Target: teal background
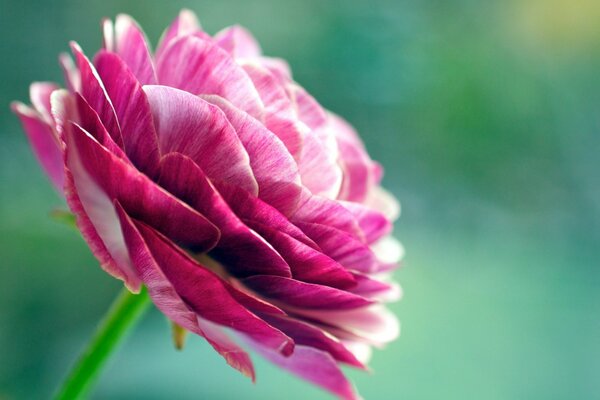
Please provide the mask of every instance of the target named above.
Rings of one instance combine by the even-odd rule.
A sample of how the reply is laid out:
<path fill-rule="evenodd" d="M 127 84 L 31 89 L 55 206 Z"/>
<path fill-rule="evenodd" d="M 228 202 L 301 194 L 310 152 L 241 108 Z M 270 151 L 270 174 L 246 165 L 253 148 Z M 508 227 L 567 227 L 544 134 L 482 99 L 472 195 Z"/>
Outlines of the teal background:
<path fill-rule="evenodd" d="M 209 34 L 237 22 L 254 31 L 267 54 L 288 58 L 296 79 L 327 107 L 348 118 L 360 131 L 372 155 L 386 167 L 385 185 L 401 199 L 404 210 L 395 232 L 408 250 L 404 267 L 395 274 L 405 290 L 404 300 L 391 306 L 403 322 L 401 338 L 373 356 L 372 373 L 349 372 L 365 399 L 600 399 L 600 250 L 600 3 L 594 0 L 402 1 L 150 1 L 0 0 L 0 333 L 0 400 L 49 398 L 121 285 L 101 271 L 78 233 L 48 218 L 51 209 L 65 207 L 41 172 L 8 105 L 12 99 L 27 100 L 31 80 L 62 80 L 56 57 L 75 38 L 90 55 L 100 46 L 99 19 L 127 11 L 143 25 L 153 43 L 182 6 L 195 10 Z M 191 338 L 183 352 L 173 350 L 168 323 L 153 309 L 106 370 L 92 399 L 325 399 L 331 397 L 258 359 L 256 386 L 230 368 L 201 339 Z"/>

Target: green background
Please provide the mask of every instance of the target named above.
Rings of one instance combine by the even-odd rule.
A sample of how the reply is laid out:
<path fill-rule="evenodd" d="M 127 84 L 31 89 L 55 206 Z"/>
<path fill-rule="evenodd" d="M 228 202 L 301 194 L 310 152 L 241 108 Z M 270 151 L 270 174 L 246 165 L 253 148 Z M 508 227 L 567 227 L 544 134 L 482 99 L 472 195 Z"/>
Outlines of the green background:
<path fill-rule="evenodd" d="M 8 105 L 12 99 L 27 101 L 28 84 L 35 80 L 62 80 L 56 57 L 75 38 L 90 55 L 100 46 L 99 19 L 127 11 L 143 25 L 153 43 L 182 6 L 195 10 L 209 34 L 237 22 L 253 30 L 267 54 L 289 59 L 296 79 L 327 107 L 348 118 L 360 131 L 372 156 L 386 167 L 385 185 L 401 199 L 404 211 L 395 232 L 408 251 L 404 267 L 396 273 L 406 293 L 402 301 L 392 306 L 403 322 L 401 338 L 373 356 L 373 374 L 349 372 L 365 399 L 600 399 L 600 176 L 600 3 L 594 0 L 536 0 L 292 1 L 32 1 L 0 0 L 0 400 L 47 398 L 75 358 L 121 285 L 101 271 L 77 232 L 48 218 L 50 210 L 64 205 L 41 172 Z M 256 385 L 232 370 L 202 340 L 192 337 L 183 353 L 174 351 L 167 322 L 153 309 L 106 369 L 93 398 L 128 399 L 326 399 L 328 395 L 258 359 Z"/>

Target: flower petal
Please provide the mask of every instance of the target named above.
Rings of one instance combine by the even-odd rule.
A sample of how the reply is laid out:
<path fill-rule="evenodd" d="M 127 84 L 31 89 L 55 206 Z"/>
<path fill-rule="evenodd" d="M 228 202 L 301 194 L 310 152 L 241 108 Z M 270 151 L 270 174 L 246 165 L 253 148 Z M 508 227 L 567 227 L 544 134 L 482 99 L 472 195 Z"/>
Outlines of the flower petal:
<path fill-rule="evenodd" d="M 336 360 L 358 368 L 364 369 L 366 368 L 342 342 L 334 336 L 312 324 L 293 318 L 286 316 L 281 316 L 267 315 L 262 317 L 271 324 L 281 330 L 294 339 L 296 344 L 308 346 L 328 352 Z"/>
<path fill-rule="evenodd" d="M 243 223 L 233 212 L 202 171 L 190 158 L 178 153 L 170 153 L 162 158 L 160 174 L 158 181 L 161 186 L 203 214 L 221 230 L 221 238 L 217 248 L 210 253 L 224 264 L 230 273 L 238 277 L 243 277 L 258 274 L 266 274 L 286 276 L 291 276 L 290 269 L 286 262 L 273 247 L 260 236 Z"/>
<path fill-rule="evenodd" d="M 274 352 L 270 351 L 257 342 L 252 342 L 252 347 L 266 359 L 297 376 L 318 386 L 330 392 L 344 400 L 359 400 L 360 398 L 333 358 L 329 353 L 310 346 L 297 345 L 292 355 L 288 357 L 284 357 Z"/>
<path fill-rule="evenodd" d="M 191 34 L 196 34 L 202 31 L 197 17 L 194 12 L 188 9 L 182 9 L 177 18 L 173 21 L 169 27 L 162 35 L 159 41 L 155 56 L 155 60 L 161 58 L 165 50 L 171 43 L 171 42 L 179 37 Z"/>
<path fill-rule="evenodd" d="M 80 74 L 81 94 L 90 105 L 98 114 L 102 122 L 113 139 L 119 147 L 123 147 L 123 141 L 117 117 L 113 106 L 101 80 L 95 68 L 83 52 L 77 43 L 71 41 L 71 48 L 76 58 Z"/>
<path fill-rule="evenodd" d="M 288 356 L 293 350 L 294 346 L 293 340 L 255 315 L 239 303 L 239 297 L 231 294 L 236 290 L 213 272 L 191 259 L 181 251 L 176 248 L 164 237 L 142 223 L 135 223 L 136 227 L 142 236 L 147 247 L 156 263 L 179 295 L 190 308 L 203 318 L 242 333 L 270 348 Z"/>
<path fill-rule="evenodd" d="M 108 198 L 118 200 L 132 217 L 146 222 L 184 246 L 199 251 L 208 251 L 218 242 L 220 233 L 218 229 L 202 215 L 171 195 L 133 167 L 100 145 L 88 132 L 75 124 L 72 135 L 67 136 L 67 164 L 73 173 L 77 193 L 81 195 L 88 185 L 97 185 Z M 87 199 L 81 198 L 84 208 L 88 214 L 97 207 L 92 195 Z M 103 223 L 97 218 L 90 216 L 94 225 Z M 76 171 L 72 169 L 71 164 L 81 164 Z"/>
<path fill-rule="evenodd" d="M 228 27 L 215 34 L 214 39 L 215 43 L 229 53 L 235 58 L 246 58 L 257 57 L 261 55 L 262 51 L 259 44 L 252 34 L 242 26 L 237 25 L 235 26 Z"/>
<path fill-rule="evenodd" d="M 298 188 L 300 184 L 300 178 L 297 165 L 293 158 L 280 140 L 262 124 L 221 97 L 215 96 L 204 96 L 205 100 L 219 107 L 225 114 L 229 122 L 236 131 L 241 142 L 249 155 L 251 167 L 259 187 L 259 198 L 272 205 L 276 205 L 287 211 L 295 209 L 300 196 Z"/>
<path fill-rule="evenodd" d="M 361 296 L 356 295 L 346 291 L 322 285 L 308 283 L 289 278 L 264 275 L 255 275 L 242 280 L 242 282 L 253 290 L 265 297 L 275 301 L 280 304 L 285 308 L 288 305 L 295 307 L 310 309 L 327 310 L 342 310 L 363 307 L 372 304 L 372 302 Z"/>
<path fill-rule="evenodd" d="M 131 71 L 142 85 L 149 84 L 156 84 L 157 80 L 152 57 L 150 53 L 148 42 L 143 30 L 129 15 L 121 14 L 116 17 L 115 30 L 115 48 L 114 50 L 127 65 Z"/>
<path fill-rule="evenodd" d="M 117 203 L 117 209 L 123 233 L 134 267 L 147 288 L 150 296 L 155 305 L 170 319 L 187 330 L 195 333 L 206 338 L 216 351 L 224 357 L 229 364 L 254 380 L 254 371 L 252 363 L 247 353 L 226 336 L 219 326 L 200 317 L 186 305 L 159 267 L 150 252 L 137 228 L 121 206 Z"/>
<path fill-rule="evenodd" d="M 258 185 L 253 174 L 248 155 L 235 131 L 228 121 L 224 113 L 217 107 L 189 93 L 176 89 L 164 86 L 153 86 L 149 85 L 143 87 L 149 101 L 162 153 L 177 152 L 187 155 L 198 164 L 210 179 L 229 182 L 254 194 L 258 194 Z"/>
<path fill-rule="evenodd" d="M 113 105 L 121 129 L 125 152 L 134 164 L 143 172 L 151 177 L 155 175 L 159 160 L 158 140 L 149 103 L 145 93 L 138 81 L 121 58 L 113 53 L 102 51 L 95 57 L 95 63 L 98 73 L 104 84 L 107 93 Z"/>
<path fill-rule="evenodd" d="M 43 121 L 39 113 L 19 102 L 15 102 L 11 104 L 12 110 L 19 118 L 35 155 L 38 159 L 44 170 L 59 193 L 63 193 L 64 179 L 64 167 L 62 147 L 52 128 L 47 123 Z"/>
<path fill-rule="evenodd" d="M 195 36 L 187 35 L 174 40 L 157 59 L 157 72 L 160 84 L 170 86 L 184 90 L 193 94 L 215 94 L 227 99 L 236 106 L 259 120 L 263 120 L 263 105 L 257 92 L 249 77 L 227 52 L 208 40 Z"/>

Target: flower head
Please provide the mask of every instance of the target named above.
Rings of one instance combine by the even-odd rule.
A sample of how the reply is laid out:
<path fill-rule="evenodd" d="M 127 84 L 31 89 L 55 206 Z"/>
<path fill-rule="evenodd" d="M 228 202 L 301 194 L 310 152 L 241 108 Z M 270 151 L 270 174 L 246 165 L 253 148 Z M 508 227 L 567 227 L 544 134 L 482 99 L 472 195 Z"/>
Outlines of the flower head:
<path fill-rule="evenodd" d="M 34 83 L 31 87 L 32 108 L 20 103 L 13 104 L 40 162 L 76 216 L 79 229 L 103 268 L 135 292 L 145 285 L 155 305 L 174 323 L 205 338 L 233 367 L 255 379 L 252 363 L 241 342 L 273 362 L 346 400 L 358 397 L 339 367 L 340 363 L 364 369 L 372 346 L 381 346 L 398 336 L 398 321 L 382 304 L 399 297 L 399 287 L 389 280 L 389 271 L 395 267 L 403 250 L 389 234 L 399 209 L 395 199 L 379 186 L 383 169 L 369 157 L 359 137 L 347 122 L 325 109 L 292 79 L 289 67 L 283 60 L 263 56 L 256 40 L 243 27 L 229 27 L 212 37 L 203 31 L 191 11 L 181 11 L 152 54 L 142 29 L 128 16 L 119 14 L 114 25 L 109 19 L 103 22 L 104 45 L 91 62 L 76 43 L 70 44 L 76 62 L 64 54 L 59 58 L 65 72 L 66 90 L 52 83 Z"/>

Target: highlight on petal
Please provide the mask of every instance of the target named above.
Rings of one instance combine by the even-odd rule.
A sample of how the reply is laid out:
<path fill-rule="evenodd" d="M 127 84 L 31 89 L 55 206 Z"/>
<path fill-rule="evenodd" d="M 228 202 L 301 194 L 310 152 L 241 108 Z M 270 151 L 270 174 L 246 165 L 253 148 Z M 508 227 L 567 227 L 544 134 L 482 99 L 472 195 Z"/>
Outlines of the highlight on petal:
<path fill-rule="evenodd" d="M 217 33 L 214 37 L 215 43 L 228 52 L 236 59 L 257 57 L 261 55 L 262 51 L 259 44 L 250 32 L 241 26 L 238 25 L 226 28 Z"/>
<path fill-rule="evenodd" d="M 160 59 L 166 48 L 170 45 L 172 41 L 182 36 L 194 34 L 201 32 L 201 27 L 197 17 L 194 12 L 188 9 L 183 9 L 168 28 L 164 32 L 161 37 L 156 52 L 155 59 Z"/>

